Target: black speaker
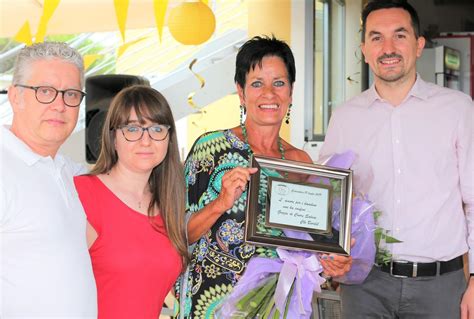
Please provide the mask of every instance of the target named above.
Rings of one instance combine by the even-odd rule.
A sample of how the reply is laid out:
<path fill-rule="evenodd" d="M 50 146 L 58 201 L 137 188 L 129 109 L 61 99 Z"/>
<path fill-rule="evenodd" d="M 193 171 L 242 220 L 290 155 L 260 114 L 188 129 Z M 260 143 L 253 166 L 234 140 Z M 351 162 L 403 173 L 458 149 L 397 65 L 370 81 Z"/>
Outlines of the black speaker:
<path fill-rule="evenodd" d="M 130 75 L 120 75 L 113 74 L 109 75 L 100 75 L 88 77 L 85 84 L 86 90 L 86 129 L 85 133 L 86 153 L 86 159 L 88 163 L 92 164 L 96 162 L 100 152 L 100 146 L 102 127 L 111 101 L 119 91 L 126 87 L 137 84 L 150 85 L 148 80 L 142 77 Z"/>

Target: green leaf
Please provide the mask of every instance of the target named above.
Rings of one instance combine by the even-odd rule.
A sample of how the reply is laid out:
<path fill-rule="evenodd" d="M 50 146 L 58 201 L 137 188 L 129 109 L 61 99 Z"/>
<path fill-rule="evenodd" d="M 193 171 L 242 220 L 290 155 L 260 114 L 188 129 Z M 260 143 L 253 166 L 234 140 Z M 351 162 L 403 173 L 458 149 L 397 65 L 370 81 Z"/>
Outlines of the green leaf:
<path fill-rule="evenodd" d="M 250 302 L 258 293 L 263 287 L 264 286 L 260 286 L 256 288 L 255 288 L 250 291 L 236 303 L 236 308 L 241 311 L 248 310 Z"/>
<path fill-rule="evenodd" d="M 276 288 L 276 280 L 273 285 L 269 291 L 267 293 L 265 297 L 261 302 L 261 303 L 258 308 L 259 308 L 255 316 L 257 318 L 268 318 L 269 315 L 274 304 L 275 304 L 274 299 L 274 295 Z"/>
<path fill-rule="evenodd" d="M 382 230 L 380 228 L 376 228 L 374 232 L 374 235 L 376 246 L 380 246 L 379 245 L 382 235 Z"/>
<path fill-rule="evenodd" d="M 389 250 L 384 247 L 381 247 L 381 242 L 384 242 L 384 244 L 388 244 L 401 243 L 401 241 L 392 236 L 388 235 L 390 232 L 378 226 L 374 231 L 374 239 L 376 247 L 376 255 L 375 262 L 378 264 L 387 264 L 392 259 L 392 255 Z M 374 218 L 377 223 L 378 218 L 382 215 L 382 211 L 377 210 L 373 212 Z"/>
<path fill-rule="evenodd" d="M 272 296 L 270 302 L 267 303 L 265 310 L 262 317 L 260 318 L 269 318 L 270 316 L 270 314 L 275 304 L 274 297 L 275 296 Z"/>
<path fill-rule="evenodd" d="M 373 213 L 375 221 L 379 220 L 378 219 L 382 214 L 382 212 L 378 210 L 374 211 Z"/>
<path fill-rule="evenodd" d="M 273 319 L 279 319 L 280 317 L 280 313 L 278 309 L 276 307 L 273 315 Z"/>
<path fill-rule="evenodd" d="M 385 238 L 386 243 L 390 244 L 393 243 L 400 243 L 403 242 L 391 236 L 388 236 L 388 234 Z"/>
<path fill-rule="evenodd" d="M 262 288 L 254 297 L 250 302 L 250 307 L 255 308 L 259 308 L 259 307 L 266 298 L 268 294 L 272 292 L 272 288 L 276 288 L 277 277 L 276 276 L 272 276 L 272 278 L 267 281 L 268 282 L 264 284 Z"/>
<path fill-rule="evenodd" d="M 291 302 L 291 297 L 294 291 L 295 282 L 294 280 L 290 289 L 289 294 L 288 294 L 284 312 L 283 319 L 286 319 L 289 310 L 289 306 Z"/>

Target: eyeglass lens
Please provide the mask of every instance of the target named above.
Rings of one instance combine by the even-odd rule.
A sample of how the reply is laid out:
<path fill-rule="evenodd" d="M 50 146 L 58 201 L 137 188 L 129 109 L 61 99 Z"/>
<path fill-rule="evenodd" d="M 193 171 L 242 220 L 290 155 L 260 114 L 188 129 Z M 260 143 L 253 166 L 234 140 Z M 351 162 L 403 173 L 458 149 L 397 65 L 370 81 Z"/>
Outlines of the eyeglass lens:
<path fill-rule="evenodd" d="M 169 131 L 169 127 L 165 125 L 154 125 L 146 128 L 139 126 L 132 125 L 128 125 L 121 128 L 125 138 L 130 141 L 136 141 L 142 138 L 144 131 L 147 131 L 151 139 L 160 141 L 165 139 Z"/>
<path fill-rule="evenodd" d="M 41 103 L 50 103 L 54 101 L 57 96 L 59 92 L 61 92 L 64 103 L 69 106 L 79 106 L 83 98 L 83 94 L 80 90 L 69 89 L 60 91 L 52 87 L 43 87 L 41 86 L 36 89 L 36 96 L 37 100 Z"/>

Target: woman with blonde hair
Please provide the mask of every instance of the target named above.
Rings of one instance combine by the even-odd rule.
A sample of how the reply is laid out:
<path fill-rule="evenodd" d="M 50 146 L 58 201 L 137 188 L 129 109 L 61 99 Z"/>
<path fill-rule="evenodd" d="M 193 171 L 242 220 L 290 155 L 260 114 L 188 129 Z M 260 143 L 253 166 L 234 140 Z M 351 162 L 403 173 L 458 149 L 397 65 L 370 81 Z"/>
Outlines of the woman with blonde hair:
<path fill-rule="evenodd" d="M 123 89 L 113 100 L 104 123 L 101 144 L 101 151 L 97 162 L 89 175 L 76 177 L 74 181 L 88 219 L 87 239 L 98 291 L 98 318 L 158 318 L 164 299 L 178 276 L 187 264 L 187 245 L 184 219 L 185 187 L 182 179 L 183 171 L 179 156 L 174 119 L 166 99 L 157 91 L 147 86 L 137 85 Z"/>

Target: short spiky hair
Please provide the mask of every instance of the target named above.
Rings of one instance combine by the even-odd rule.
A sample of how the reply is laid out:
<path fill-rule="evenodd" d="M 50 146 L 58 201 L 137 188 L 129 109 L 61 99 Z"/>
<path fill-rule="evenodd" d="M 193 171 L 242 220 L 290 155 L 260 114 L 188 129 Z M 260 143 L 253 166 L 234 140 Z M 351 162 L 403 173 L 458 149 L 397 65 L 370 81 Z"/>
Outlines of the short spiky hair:
<path fill-rule="evenodd" d="M 362 41 L 365 41 L 366 28 L 366 24 L 367 18 L 371 12 L 382 9 L 398 8 L 402 9 L 406 11 L 410 14 L 412 27 L 413 27 L 416 38 L 420 37 L 420 23 L 418 15 L 415 9 L 405 0 L 372 0 L 367 3 L 362 12 Z"/>
<path fill-rule="evenodd" d="M 256 36 L 243 44 L 239 50 L 236 59 L 236 69 L 234 79 L 235 83 L 239 84 L 241 88 L 245 88 L 246 78 L 247 74 L 256 67 L 257 63 L 261 67 L 263 58 L 269 56 L 275 56 L 282 59 L 286 67 L 289 81 L 292 86 L 295 81 L 296 74 L 294 56 L 288 44 L 283 41 L 276 39 L 273 35 L 272 37 L 264 36 Z"/>
<path fill-rule="evenodd" d="M 22 48 L 17 56 L 12 81 L 13 85 L 25 82 L 31 65 L 34 61 L 52 59 L 58 59 L 73 64 L 78 68 L 80 75 L 80 83 L 82 88 L 84 84 L 84 68 L 83 59 L 79 52 L 65 43 L 59 42 L 41 42 Z"/>

